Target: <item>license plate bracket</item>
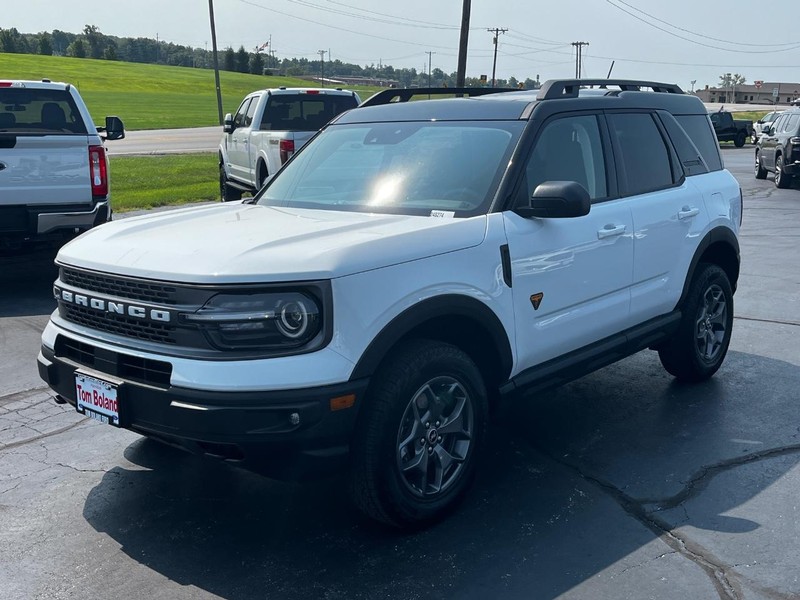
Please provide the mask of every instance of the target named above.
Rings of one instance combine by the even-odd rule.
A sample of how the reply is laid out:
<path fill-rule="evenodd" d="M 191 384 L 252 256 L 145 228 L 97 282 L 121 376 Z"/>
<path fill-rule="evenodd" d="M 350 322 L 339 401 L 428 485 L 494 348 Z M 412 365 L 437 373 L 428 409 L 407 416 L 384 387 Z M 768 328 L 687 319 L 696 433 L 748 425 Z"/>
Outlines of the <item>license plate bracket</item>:
<path fill-rule="evenodd" d="M 75 373 L 76 399 L 76 408 L 77 412 L 104 423 L 119 427 L 121 426 L 120 411 L 120 400 L 121 382 L 113 380 L 107 377 L 85 372 L 77 369 Z"/>

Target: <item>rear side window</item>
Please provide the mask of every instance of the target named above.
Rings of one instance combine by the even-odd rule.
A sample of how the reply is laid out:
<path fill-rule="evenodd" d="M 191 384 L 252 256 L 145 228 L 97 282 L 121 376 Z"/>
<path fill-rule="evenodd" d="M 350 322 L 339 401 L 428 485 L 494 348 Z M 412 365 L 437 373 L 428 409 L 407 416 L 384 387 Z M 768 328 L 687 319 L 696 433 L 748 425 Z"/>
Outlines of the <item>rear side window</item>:
<path fill-rule="evenodd" d="M 710 171 L 717 171 L 723 168 L 717 140 L 713 130 L 706 115 L 675 115 L 676 119 L 700 152 L 702 157 Z"/>
<path fill-rule="evenodd" d="M 670 153 L 652 115 L 643 114 L 608 114 L 608 121 L 612 137 L 621 156 L 617 156 L 617 163 L 620 167 L 620 174 L 625 185 L 625 195 L 638 195 L 672 186 L 674 182 Z"/>
<path fill-rule="evenodd" d="M 787 119 L 784 126 L 783 132 L 790 133 L 794 133 L 797 129 L 800 122 L 800 114 L 791 114 Z"/>
<path fill-rule="evenodd" d="M 0 132 L 19 134 L 77 134 L 86 135 L 87 131 L 82 118 L 70 94 L 65 90 L 22 88 L 2 88 L 0 92 Z"/>
<path fill-rule="evenodd" d="M 315 131 L 320 129 L 337 115 L 357 106 L 356 99 L 352 96 L 313 94 L 277 94 L 271 96 L 262 119 L 261 129 L 279 131 Z"/>

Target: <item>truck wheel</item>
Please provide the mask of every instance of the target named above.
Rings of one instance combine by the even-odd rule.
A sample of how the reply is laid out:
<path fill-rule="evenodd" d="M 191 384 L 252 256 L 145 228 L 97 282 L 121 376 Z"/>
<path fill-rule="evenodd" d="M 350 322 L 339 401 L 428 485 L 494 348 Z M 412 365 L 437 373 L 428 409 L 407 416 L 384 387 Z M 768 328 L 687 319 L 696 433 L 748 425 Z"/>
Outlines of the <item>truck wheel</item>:
<path fill-rule="evenodd" d="M 767 170 L 762 166 L 761 161 L 760 153 L 756 151 L 755 166 L 755 178 L 760 180 L 766 179 L 767 175 Z"/>
<path fill-rule="evenodd" d="M 774 182 L 777 188 L 786 189 L 790 187 L 792 178 L 790 176 L 786 176 L 783 172 L 783 159 L 780 155 L 776 157 L 775 166 L 775 175 Z"/>
<path fill-rule="evenodd" d="M 257 172 L 256 183 L 257 191 L 261 190 L 265 183 L 268 175 L 266 164 L 262 160 L 258 163 Z"/>
<path fill-rule="evenodd" d="M 442 518 L 461 500 L 473 478 L 478 454 L 485 441 L 488 407 L 487 394 L 481 373 L 468 355 L 453 345 L 427 340 L 414 340 L 398 348 L 376 374 L 368 402 L 362 409 L 352 448 L 352 461 L 350 475 L 350 493 L 355 505 L 369 517 L 399 528 L 419 528 Z"/>
<path fill-rule="evenodd" d="M 730 341 L 733 323 L 733 295 L 731 286 L 726 272 L 715 264 L 701 263 L 690 286 L 682 311 L 682 318 L 677 331 L 669 342 L 659 349 L 659 357 L 664 368 L 680 381 L 695 382 L 708 379 L 717 371 L 724 361 Z"/>
<path fill-rule="evenodd" d="M 745 143 L 747 135 L 744 131 L 740 131 L 736 136 L 734 142 L 735 146 L 738 147 L 743 147 Z"/>
<path fill-rule="evenodd" d="M 242 195 L 241 191 L 233 187 L 228 183 L 228 179 L 223 166 L 220 163 L 219 168 L 219 175 L 220 195 L 222 202 L 240 200 Z"/>

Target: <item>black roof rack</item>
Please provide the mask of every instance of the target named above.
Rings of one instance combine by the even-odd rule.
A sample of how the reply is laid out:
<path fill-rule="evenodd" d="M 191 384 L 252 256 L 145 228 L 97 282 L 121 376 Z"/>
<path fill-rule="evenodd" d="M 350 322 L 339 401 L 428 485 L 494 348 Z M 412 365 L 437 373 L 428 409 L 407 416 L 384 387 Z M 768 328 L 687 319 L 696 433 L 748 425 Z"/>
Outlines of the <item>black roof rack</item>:
<path fill-rule="evenodd" d="M 391 88 L 378 92 L 361 103 L 359 107 L 375 106 L 382 105 L 394 102 L 408 102 L 413 96 L 432 95 L 480 96 L 490 94 L 503 92 L 518 91 L 517 89 L 503 88 L 456 87 L 432 87 L 430 88 Z"/>
<path fill-rule="evenodd" d="M 647 81 L 608 79 L 571 79 L 567 80 L 548 80 L 542 86 L 537 95 L 537 100 L 545 100 L 561 98 L 572 98 L 577 97 L 581 87 L 587 87 L 596 86 L 602 89 L 611 86 L 617 87 L 623 91 L 639 91 L 643 88 L 649 88 L 656 92 L 661 93 L 684 94 L 684 92 L 678 85 Z"/>

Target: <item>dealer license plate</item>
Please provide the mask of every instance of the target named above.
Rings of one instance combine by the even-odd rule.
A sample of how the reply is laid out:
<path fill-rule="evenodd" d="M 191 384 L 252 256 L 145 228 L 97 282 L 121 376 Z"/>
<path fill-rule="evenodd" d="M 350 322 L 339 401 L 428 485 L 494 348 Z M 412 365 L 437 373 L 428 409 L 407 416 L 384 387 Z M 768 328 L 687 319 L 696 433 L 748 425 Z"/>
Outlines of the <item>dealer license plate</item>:
<path fill-rule="evenodd" d="M 77 411 L 103 423 L 119 426 L 118 385 L 80 372 L 75 372 L 76 396 L 77 400 L 76 407 Z"/>

